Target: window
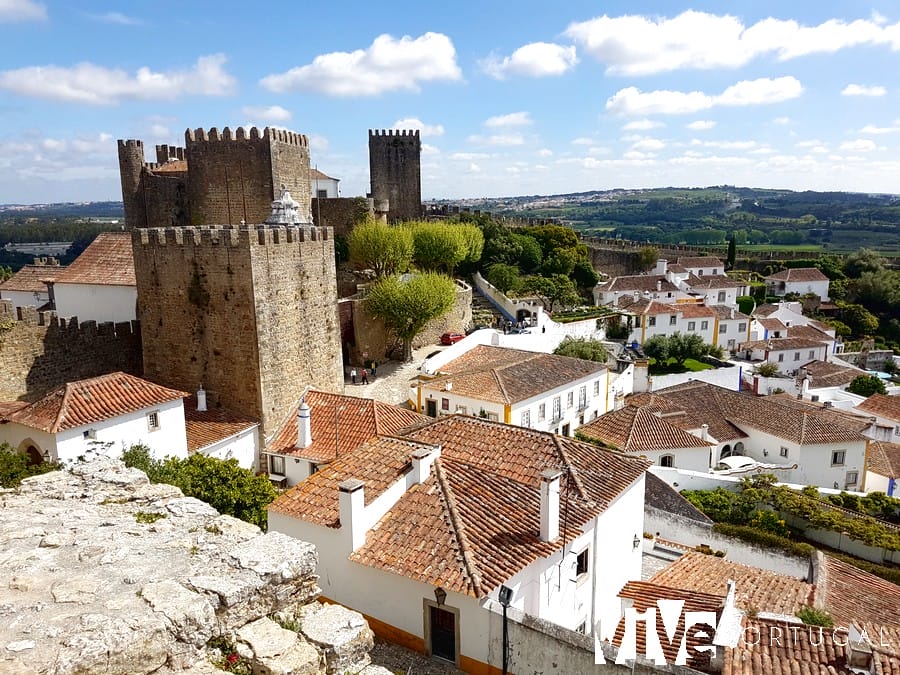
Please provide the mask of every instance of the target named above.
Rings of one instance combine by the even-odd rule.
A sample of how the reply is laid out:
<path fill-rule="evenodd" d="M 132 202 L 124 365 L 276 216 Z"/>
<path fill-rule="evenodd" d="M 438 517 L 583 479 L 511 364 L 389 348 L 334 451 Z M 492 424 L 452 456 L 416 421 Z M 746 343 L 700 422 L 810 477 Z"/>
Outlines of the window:
<path fill-rule="evenodd" d="M 799 361 L 801 357 L 800 353 L 799 352 L 795 352 L 794 357 L 794 361 Z"/>
<path fill-rule="evenodd" d="M 600 388 L 600 383 L 599 379 L 594 381 L 593 388 L 593 392 L 594 396 L 599 396 Z"/>
<path fill-rule="evenodd" d="M 570 391 L 567 394 L 567 408 L 572 408 L 574 404 L 574 392 Z"/>
<path fill-rule="evenodd" d="M 467 414 L 467 406 L 457 405 L 455 412 L 459 414 L 463 414 L 463 415 Z"/>
<path fill-rule="evenodd" d="M 784 360 L 784 355 L 785 354 L 781 353 L 779 354 L 778 355 L 778 362 L 783 362 Z"/>
<path fill-rule="evenodd" d="M 831 466 L 840 465 L 844 465 L 846 452 L 845 450 L 838 450 L 833 452 Z"/>
<path fill-rule="evenodd" d="M 160 427 L 159 415 L 158 411 L 154 411 L 147 414 L 147 421 L 149 430 L 153 431 L 159 429 Z"/>
<path fill-rule="evenodd" d="M 576 579 L 588 573 L 589 569 L 589 548 L 585 548 L 584 550 L 577 554 L 576 561 L 576 566 L 575 570 L 576 574 Z"/>
<path fill-rule="evenodd" d="M 635 327 L 639 328 L 641 325 L 641 318 L 640 316 L 636 316 L 635 318 L 634 316 L 634 323 Z"/>
<path fill-rule="evenodd" d="M 524 410 L 521 414 L 521 426 L 530 428 L 531 425 L 530 410 Z"/>
<path fill-rule="evenodd" d="M 578 407 L 579 410 L 584 410 L 587 406 L 587 389 L 584 385 L 579 388 Z"/>
<path fill-rule="evenodd" d="M 648 326 L 652 327 L 656 325 L 656 317 L 648 317 Z"/>
<path fill-rule="evenodd" d="M 540 403 L 538 407 L 538 420 L 542 422 L 545 418 L 546 406 L 544 403 Z"/>
<path fill-rule="evenodd" d="M 712 269 L 712 274 L 715 275 L 719 275 L 717 267 Z"/>
<path fill-rule="evenodd" d="M 786 447 L 781 446 L 780 451 L 780 456 L 786 459 L 789 455 L 789 449 Z"/>
<path fill-rule="evenodd" d="M 676 315 L 672 315 L 669 319 L 669 326 L 673 326 L 677 324 L 677 317 Z"/>
<path fill-rule="evenodd" d="M 726 293 L 725 291 L 722 291 L 718 292 L 718 302 L 723 304 L 726 300 Z"/>
<path fill-rule="evenodd" d="M 447 411 L 449 411 L 449 399 L 447 398 L 442 398 L 441 401 L 441 409 Z"/>
<path fill-rule="evenodd" d="M 695 331 L 696 329 L 696 322 L 694 321 L 689 321 L 687 325 L 687 330 L 691 332 Z"/>
<path fill-rule="evenodd" d="M 847 487 L 856 485 L 858 481 L 858 472 L 854 471 L 846 472 L 846 477 L 845 484 Z"/>
<path fill-rule="evenodd" d="M 727 325 L 723 323 L 724 324 L 720 324 L 719 329 L 719 334 L 725 334 L 727 331 Z"/>
<path fill-rule="evenodd" d="M 552 420 L 555 422 L 561 420 L 561 398 L 558 396 L 553 398 Z"/>
<path fill-rule="evenodd" d="M 491 412 L 487 412 L 486 414 L 486 418 L 490 421 L 499 421 L 499 417 L 497 413 Z"/>
<path fill-rule="evenodd" d="M 283 456 L 269 455 L 269 473 L 274 475 L 281 476 L 285 476 L 285 459 Z"/>
<path fill-rule="evenodd" d="M 83 431 L 83 438 L 86 439 L 97 440 L 97 432 L 95 428 L 91 428 Z"/>
<path fill-rule="evenodd" d="M 587 621 L 585 620 L 576 628 L 576 632 L 583 634 L 587 634 Z"/>
<path fill-rule="evenodd" d="M 674 467 L 674 455 L 668 454 L 660 457 L 660 463 L 659 461 L 661 467 Z"/>
<path fill-rule="evenodd" d="M 738 331 L 742 333 L 743 333 L 747 330 L 747 326 L 746 322 L 742 322 L 738 324 Z"/>
<path fill-rule="evenodd" d="M 318 190 L 317 191 L 317 198 L 320 199 L 326 199 L 328 195 L 326 189 L 320 189 Z"/>
<path fill-rule="evenodd" d="M 701 322 L 701 330 L 703 331 L 708 330 L 709 324 L 710 323 L 706 320 L 702 321 Z"/>
<path fill-rule="evenodd" d="M 808 358 L 810 359 L 814 359 L 815 357 L 815 350 L 810 350 L 808 354 Z"/>

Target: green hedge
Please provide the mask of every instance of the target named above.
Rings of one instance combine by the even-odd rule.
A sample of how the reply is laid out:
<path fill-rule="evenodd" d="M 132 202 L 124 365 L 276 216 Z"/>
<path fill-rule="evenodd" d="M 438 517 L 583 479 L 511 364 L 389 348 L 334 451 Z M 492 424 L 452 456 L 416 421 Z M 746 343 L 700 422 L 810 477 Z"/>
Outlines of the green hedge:
<path fill-rule="evenodd" d="M 762 531 L 750 526 L 729 524 L 730 523 L 717 523 L 712 526 L 714 531 L 727 536 L 731 536 L 758 545 L 781 550 L 788 554 L 800 557 L 808 557 L 817 549 L 808 543 L 796 542 L 789 538 Z"/>

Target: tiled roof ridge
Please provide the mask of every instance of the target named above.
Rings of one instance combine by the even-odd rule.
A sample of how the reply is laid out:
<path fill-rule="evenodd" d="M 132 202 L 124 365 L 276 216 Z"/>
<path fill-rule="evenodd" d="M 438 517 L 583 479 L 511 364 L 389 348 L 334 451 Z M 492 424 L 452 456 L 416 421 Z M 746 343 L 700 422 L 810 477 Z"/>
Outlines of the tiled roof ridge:
<path fill-rule="evenodd" d="M 450 518 L 451 530 L 459 548 L 465 572 L 472 584 L 476 597 L 481 599 L 485 594 L 481 585 L 481 576 L 474 558 L 471 545 L 465 533 L 465 526 L 459 513 L 456 502 L 443 468 L 441 459 L 439 457 L 433 464 L 435 479 L 447 507 L 447 512 Z"/>
<path fill-rule="evenodd" d="M 565 450 L 557 435 L 553 434 L 553 440 L 556 447 L 562 460 L 562 466 L 567 475 L 567 493 L 568 491 L 568 478 L 570 478 L 574 484 L 580 498 L 587 504 L 591 505 L 595 503 L 590 497 L 574 465 Z"/>
<path fill-rule="evenodd" d="M 634 407 L 635 409 L 631 417 L 631 422 L 626 440 L 622 449 L 623 451 L 627 448 L 630 448 L 632 440 L 636 432 L 637 422 L 638 416 L 644 417 L 642 413 L 646 411 L 639 407 Z"/>
<path fill-rule="evenodd" d="M 61 390 L 62 398 L 57 415 L 50 429 L 51 433 L 57 433 L 59 430 L 65 419 L 68 408 L 69 402 L 74 391 L 74 383 L 68 383 L 68 382 L 60 388 Z"/>
<path fill-rule="evenodd" d="M 501 393 L 505 403 L 509 405 L 512 403 L 512 398 L 509 393 L 503 382 L 503 379 L 498 371 L 500 371 L 502 367 L 498 366 L 490 369 L 491 374 L 495 381 Z"/>

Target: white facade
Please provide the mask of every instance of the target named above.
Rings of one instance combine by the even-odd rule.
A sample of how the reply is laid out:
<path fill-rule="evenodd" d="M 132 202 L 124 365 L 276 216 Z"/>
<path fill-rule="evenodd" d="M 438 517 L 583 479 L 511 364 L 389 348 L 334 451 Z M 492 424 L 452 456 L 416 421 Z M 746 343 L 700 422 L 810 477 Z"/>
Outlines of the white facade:
<path fill-rule="evenodd" d="M 320 174 L 318 177 L 310 176 L 310 193 L 313 198 L 337 198 L 339 195 L 339 180 Z"/>
<path fill-rule="evenodd" d="M 677 310 L 677 304 L 672 312 L 655 314 L 634 315 L 632 331 L 627 341 L 643 344 L 651 338 L 657 335 L 669 336 L 677 332 L 684 334 L 696 334 L 700 335 L 705 344 L 713 344 L 717 334 L 717 321 L 715 316 L 711 314 L 707 316 L 687 318 Z"/>
<path fill-rule="evenodd" d="M 160 459 L 166 456 L 187 457 L 187 446 L 182 399 L 178 399 L 105 420 L 61 431 L 56 434 L 47 433 L 15 422 L 9 422 L 0 426 L 0 442 L 5 442 L 15 449 L 25 452 L 33 445 L 48 461 L 74 462 L 95 453 L 119 458 L 123 450 L 137 444 L 147 445 L 154 457 Z"/>
<path fill-rule="evenodd" d="M 0 289 L 0 299 L 10 300 L 14 307 L 24 307 L 29 306 L 40 307 L 49 301 L 49 296 L 48 292 L 8 290 Z"/>
<path fill-rule="evenodd" d="M 637 453 L 653 462 L 654 466 L 673 467 L 693 471 L 708 471 L 718 458 L 716 446 L 707 447 L 696 447 L 660 450 L 648 450 Z"/>
<path fill-rule="evenodd" d="M 812 293 L 818 296 L 824 301 L 829 301 L 829 291 L 830 283 L 829 279 L 809 281 L 791 281 L 771 280 L 767 278 L 766 283 L 768 292 L 772 295 L 779 296 L 783 296 L 794 293 L 801 295 Z"/>
<path fill-rule="evenodd" d="M 251 469 L 256 468 L 256 459 L 258 455 L 258 426 L 254 426 L 209 445 L 198 449 L 200 453 L 222 460 L 235 459 L 242 468 Z"/>
<path fill-rule="evenodd" d="M 137 286 L 66 283 L 55 283 L 54 292 L 57 314 L 62 317 L 77 317 L 80 322 L 91 320 L 99 322 L 123 322 L 136 320 Z"/>
<path fill-rule="evenodd" d="M 745 316 L 733 319 L 727 318 L 719 318 L 717 331 L 714 344 L 720 346 L 724 349 L 730 351 L 735 351 L 739 344 L 750 340 L 750 318 Z"/>
<path fill-rule="evenodd" d="M 825 361 L 827 357 L 829 346 L 824 343 L 801 348 L 785 349 L 767 349 L 761 345 L 755 347 L 745 354 L 749 360 L 756 362 L 768 362 L 777 364 L 779 373 L 783 375 L 793 375 L 797 369 L 813 360 Z"/>

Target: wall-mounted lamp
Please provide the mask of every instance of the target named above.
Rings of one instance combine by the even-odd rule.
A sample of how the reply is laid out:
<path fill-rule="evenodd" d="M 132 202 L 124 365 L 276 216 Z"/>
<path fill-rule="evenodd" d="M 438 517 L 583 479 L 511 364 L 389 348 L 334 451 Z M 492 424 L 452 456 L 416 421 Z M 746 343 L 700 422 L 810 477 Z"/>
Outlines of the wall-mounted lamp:
<path fill-rule="evenodd" d="M 294 462 L 295 464 L 299 464 L 301 460 L 299 459 L 301 458 L 294 458 Z"/>
<path fill-rule="evenodd" d="M 446 599 L 447 593 L 442 587 L 439 587 L 434 590 L 434 593 L 438 606 L 443 606 Z"/>
<path fill-rule="evenodd" d="M 633 549 L 635 550 L 639 547 L 641 542 L 639 536 L 638 538 L 637 533 L 634 537 L 633 542 Z"/>
<path fill-rule="evenodd" d="M 503 675 L 507 675 L 508 671 L 509 643 L 508 631 L 507 610 L 512 600 L 513 594 L 513 590 L 505 585 L 501 585 L 499 592 L 499 601 L 502 607 L 503 612 L 502 641 L 503 639 L 502 671 Z"/>
<path fill-rule="evenodd" d="M 767 449 L 764 449 L 763 451 L 763 455 L 766 456 L 769 454 Z"/>

